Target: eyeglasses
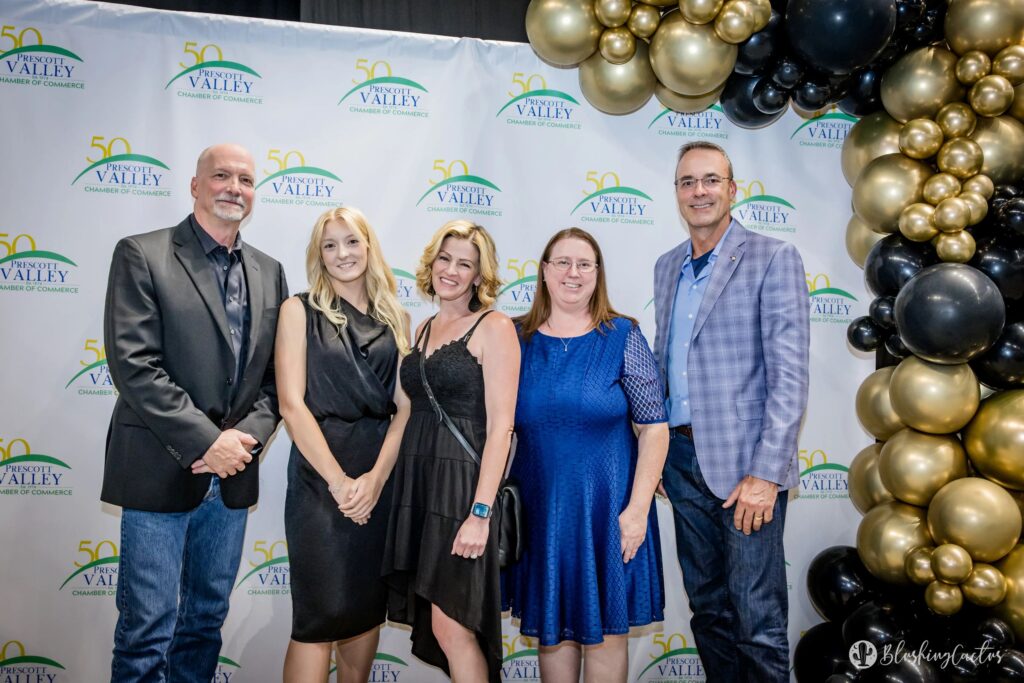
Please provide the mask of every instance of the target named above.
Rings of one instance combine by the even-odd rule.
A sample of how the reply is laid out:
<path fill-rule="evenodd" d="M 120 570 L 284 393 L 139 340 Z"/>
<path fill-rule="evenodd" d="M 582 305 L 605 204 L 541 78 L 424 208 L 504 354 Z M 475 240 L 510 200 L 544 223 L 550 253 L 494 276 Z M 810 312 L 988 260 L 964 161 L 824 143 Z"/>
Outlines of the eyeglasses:
<path fill-rule="evenodd" d="M 699 183 L 707 190 L 713 191 L 719 188 L 724 182 L 731 181 L 732 177 L 722 177 L 715 174 L 710 174 L 700 178 L 685 177 L 676 179 L 674 183 L 677 188 L 685 192 L 690 192 L 695 190 Z"/>
<path fill-rule="evenodd" d="M 576 261 L 566 258 L 559 258 L 545 262 L 551 265 L 557 270 L 562 272 L 569 271 L 574 264 L 579 274 L 588 274 L 594 271 L 599 266 L 595 262 L 583 260 Z"/>

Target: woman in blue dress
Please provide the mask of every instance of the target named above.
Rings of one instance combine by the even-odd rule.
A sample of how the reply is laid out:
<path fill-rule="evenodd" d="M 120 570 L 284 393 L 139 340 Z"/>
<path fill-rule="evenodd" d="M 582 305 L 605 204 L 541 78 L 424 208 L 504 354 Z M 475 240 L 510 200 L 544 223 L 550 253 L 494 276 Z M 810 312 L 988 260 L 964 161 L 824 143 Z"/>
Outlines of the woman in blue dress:
<path fill-rule="evenodd" d="M 667 453 L 668 433 L 661 386 L 653 356 L 635 320 L 616 313 L 608 300 L 600 247 L 591 235 L 577 227 L 559 231 L 546 245 L 538 274 L 537 292 L 531 311 L 519 321 L 522 360 L 516 418 L 519 447 L 511 470 L 522 491 L 527 544 L 521 561 L 507 571 L 506 597 L 524 635 L 539 638 L 540 675 L 545 682 L 578 681 L 582 665 L 585 681 L 626 681 L 628 667 L 627 636 L 630 628 L 663 621 L 664 600 L 661 553 L 653 498 Z"/>

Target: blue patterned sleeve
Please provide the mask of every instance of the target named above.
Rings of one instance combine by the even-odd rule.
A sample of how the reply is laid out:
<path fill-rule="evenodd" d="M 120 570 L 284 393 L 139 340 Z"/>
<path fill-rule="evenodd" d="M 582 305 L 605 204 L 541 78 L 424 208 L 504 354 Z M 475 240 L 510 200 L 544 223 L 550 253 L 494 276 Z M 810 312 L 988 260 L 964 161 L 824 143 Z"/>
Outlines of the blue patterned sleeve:
<path fill-rule="evenodd" d="M 647 424 L 667 421 L 664 406 L 664 390 L 661 383 L 656 363 L 647 341 L 637 325 L 629 330 L 625 346 L 622 385 L 629 404 L 632 421 L 637 424 Z"/>

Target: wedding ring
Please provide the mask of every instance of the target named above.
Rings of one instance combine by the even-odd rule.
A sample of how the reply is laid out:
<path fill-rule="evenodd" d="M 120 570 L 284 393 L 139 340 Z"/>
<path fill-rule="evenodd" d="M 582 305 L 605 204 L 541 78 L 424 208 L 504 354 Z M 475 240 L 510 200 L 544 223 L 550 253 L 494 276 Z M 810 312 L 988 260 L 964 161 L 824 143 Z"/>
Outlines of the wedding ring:
<path fill-rule="evenodd" d="M 470 557 L 470 559 L 477 559 L 478 557 L 478 555 L 476 554 L 471 554 Z"/>
<path fill-rule="evenodd" d="M 763 519 L 764 515 L 762 514 L 756 514 L 754 517 L 755 520 L 758 520 Z"/>

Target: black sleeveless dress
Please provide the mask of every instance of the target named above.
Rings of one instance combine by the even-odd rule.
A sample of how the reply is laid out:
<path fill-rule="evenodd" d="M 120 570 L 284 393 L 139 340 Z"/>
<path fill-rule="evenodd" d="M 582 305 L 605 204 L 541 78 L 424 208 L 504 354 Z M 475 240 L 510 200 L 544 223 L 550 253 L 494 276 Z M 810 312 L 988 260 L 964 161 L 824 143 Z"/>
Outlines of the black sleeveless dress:
<path fill-rule="evenodd" d="M 474 501 L 480 468 L 435 414 L 421 383 L 420 373 L 421 352 L 418 346 L 403 361 L 400 374 L 403 389 L 411 400 L 411 409 L 394 474 L 395 490 L 382 572 L 389 587 L 388 619 L 412 626 L 412 653 L 451 674 L 446 657 L 432 633 L 430 604 L 436 604 L 446 615 L 475 632 L 488 664 L 490 682 L 500 682 L 501 646 L 500 584 L 497 550 L 498 527 L 492 516 L 486 550 L 476 561 L 451 554 L 453 542 Z M 464 336 L 437 349 L 425 360 L 425 371 L 434 396 L 473 447 L 481 454 L 486 438 L 486 415 L 482 367 L 466 346 L 483 315 Z"/>
<path fill-rule="evenodd" d="M 292 639 L 301 642 L 329 642 L 356 636 L 385 622 L 387 591 L 376 570 L 383 555 L 392 495 L 391 480 L 385 486 L 367 524 L 360 526 L 343 516 L 322 479 L 294 444 L 290 453 L 285 511 L 285 529 L 289 556 L 293 613 Z M 355 478 L 373 469 L 395 409 L 393 399 L 398 353 L 394 337 L 387 326 L 340 299 L 348 324 L 340 331 L 320 312 L 310 308 L 306 294 L 299 295 L 306 312 L 306 404 L 314 415 L 333 454 L 348 476 Z"/>

